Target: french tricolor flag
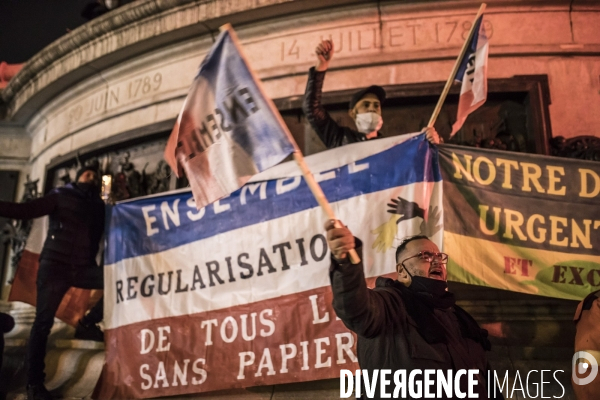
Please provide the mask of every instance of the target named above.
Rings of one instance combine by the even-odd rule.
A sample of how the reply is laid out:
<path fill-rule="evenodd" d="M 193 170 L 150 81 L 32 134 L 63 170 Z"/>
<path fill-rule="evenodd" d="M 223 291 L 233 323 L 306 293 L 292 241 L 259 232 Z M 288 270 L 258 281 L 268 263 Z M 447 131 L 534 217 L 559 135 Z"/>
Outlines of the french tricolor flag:
<path fill-rule="evenodd" d="M 486 101 L 487 95 L 487 65 L 489 46 L 488 41 L 483 22 L 483 14 L 477 20 L 473 35 L 455 77 L 456 81 L 462 82 L 461 90 L 458 107 L 457 119 L 452 128 L 451 137 L 461 128 L 468 115 L 477 109 Z"/>
<path fill-rule="evenodd" d="M 203 207 L 233 192 L 242 186 L 254 175 L 279 163 L 296 149 L 295 144 L 283 127 L 283 121 L 269 98 L 264 95 L 260 83 L 251 70 L 238 46 L 236 36 L 232 30 L 226 29 L 221 34 L 202 63 L 190 89 L 167 144 L 164 155 L 165 159 L 180 178 L 184 171 L 189 180 L 197 208 Z"/>

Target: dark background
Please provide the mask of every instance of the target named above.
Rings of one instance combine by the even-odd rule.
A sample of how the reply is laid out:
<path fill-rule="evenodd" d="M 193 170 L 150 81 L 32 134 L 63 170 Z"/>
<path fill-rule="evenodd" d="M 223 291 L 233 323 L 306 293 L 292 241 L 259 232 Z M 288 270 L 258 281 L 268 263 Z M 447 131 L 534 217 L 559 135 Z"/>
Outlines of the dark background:
<path fill-rule="evenodd" d="M 10 64 L 24 63 L 35 54 L 69 31 L 73 30 L 87 21 L 81 16 L 81 12 L 91 0 L 0 0 L 0 61 L 5 61 Z"/>

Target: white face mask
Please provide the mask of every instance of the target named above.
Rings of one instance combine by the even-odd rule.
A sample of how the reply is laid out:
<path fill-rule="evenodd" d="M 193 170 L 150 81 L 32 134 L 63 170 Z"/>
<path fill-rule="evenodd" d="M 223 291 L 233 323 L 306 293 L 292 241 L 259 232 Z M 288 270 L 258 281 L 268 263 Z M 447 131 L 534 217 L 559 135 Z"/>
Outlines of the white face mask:
<path fill-rule="evenodd" d="M 355 123 L 359 132 L 366 134 L 368 134 L 374 131 L 377 131 L 381 129 L 383 122 L 382 117 L 378 114 L 374 112 L 370 112 L 366 113 L 360 113 L 356 115 Z"/>

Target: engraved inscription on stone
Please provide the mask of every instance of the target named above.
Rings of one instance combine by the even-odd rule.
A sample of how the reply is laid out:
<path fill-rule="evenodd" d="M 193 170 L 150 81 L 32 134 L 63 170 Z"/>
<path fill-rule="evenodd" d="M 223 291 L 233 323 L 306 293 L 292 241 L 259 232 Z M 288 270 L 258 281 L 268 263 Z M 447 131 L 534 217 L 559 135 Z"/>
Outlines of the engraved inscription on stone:
<path fill-rule="evenodd" d="M 402 58 L 404 52 L 457 48 L 463 43 L 471 27 L 472 16 L 446 17 L 414 19 L 386 19 L 381 26 L 377 22 L 369 23 L 348 21 L 345 25 L 337 28 L 315 30 L 300 34 L 286 35 L 263 40 L 259 39 L 244 45 L 246 52 L 249 56 L 252 68 L 256 70 L 266 70 L 270 68 L 310 63 L 314 61 L 314 49 L 321 39 L 330 39 L 334 41 L 336 58 L 367 57 L 382 53 Z M 162 89 L 172 89 L 172 82 L 163 82 L 168 69 L 164 69 L 147 72 L 90 93 L 81 101 L 74 104 L 63 114 L 66 118 L 66 130 L 71 131 L 76 130 L 95 118 L 116 109 L 153 96 Z M 493 24 L 488 20 L 483 21 L 489 38 L 493 36 Z"/>
<path fill-rule="evenodd" d="M 84 99 L 81 103 L 76 104 L 67 110 L 68 126 L 70 130 L 82 122 L 116 108 L 128 104 L 152 94 L 156 92 L 160 89 L 163 79 L 161 72 L 153 72 L 140 75 L 120 83 L 108 86 L 107 88 L 97 91 Z"/>
<path fill-rule="evenodd" d="M 314 49 L 320 40 L 329 39 L 334 42 L 336 58 L 363 56 L 380 53 L 399 54 L 412 51 L 431 50 L 460 47 L 466 38 L 472 24 L 472 16 L 458 16 L 441 18 L 391 20 L 385 21 L 381 27 L 376 23 L 359 23 L 342 27 L 325 30 L 317 30 L 301 34 L 289 35 L 264 41 L 258 41 L 245 45 L 250 56 L 252 66 L 257 70 L 309 62 L 314 61 Z M 494 35 L 494 27 L 490 20 L 484 19 L 484 27 L 489 38 Z"/>

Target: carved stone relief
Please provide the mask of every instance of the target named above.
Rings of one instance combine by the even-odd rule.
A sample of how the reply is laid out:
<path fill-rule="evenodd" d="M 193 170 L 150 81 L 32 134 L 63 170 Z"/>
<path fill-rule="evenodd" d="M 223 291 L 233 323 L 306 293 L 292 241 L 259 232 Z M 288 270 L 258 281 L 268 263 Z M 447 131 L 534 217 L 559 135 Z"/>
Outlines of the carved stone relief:
<path fill-rule="evenodd" d="M 106 201 L 112 203 L 119 201 L 162 192 L 175 189 L 176 181 L 172 175 L 170 168 L 163 159 L 163 155 L 166 139 L 130 146 L 126 146 L 121 149 L 106 152 L 98 154 L 85 160 L 73 160 L 73 163 L 51 171 L 52 187 L 61 186 L 73 180 L 79 165 L 93 165 L 97 167 L 103 178 L 103 196 Z"/>
<path fill-rule="evenodd" d="M 550 143 L 552 155 L 556 156 L 596 161 L 600 161 L 600 138 L 595 136 L 578 136 L 573 138 L 567 139 L 561 136 L 559 136 L 552 139 Z"/>

